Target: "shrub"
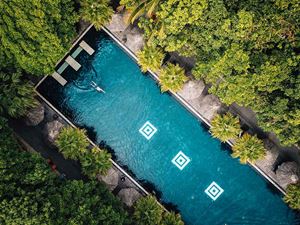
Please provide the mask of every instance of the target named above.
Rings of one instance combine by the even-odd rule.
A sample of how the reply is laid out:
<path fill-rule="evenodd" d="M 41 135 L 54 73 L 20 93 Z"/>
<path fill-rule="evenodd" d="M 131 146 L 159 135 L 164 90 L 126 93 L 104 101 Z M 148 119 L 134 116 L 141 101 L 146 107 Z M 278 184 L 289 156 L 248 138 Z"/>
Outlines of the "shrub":
<path fill-rule="evenodd" d="M 96 29 L 100 29 L 102 25 L 103 25 L 107 22 L 109 22 L 113 14 L 113 10 L 109 5 L 110 1 L 108 0 L 80 0 L 80 4 L 81 6 L 80 10 L 80 14 L 83 20 L 93 23 Z"/>
<path fill-rule="evenodd" d="M 184 225 L 183 221 L 181 220 L 181 216 L 178 214 L 176 214 L 173 212 L 169 213 L 164 213 L 162 220 L 161 225 Z"/>
<path fill-rule="evenodd" d="M 288 204 L 290 208 L 298 210 L 300 209 L 300 185 L 298 184 L 289 184 L 286 191 L 286 195 L 284 197 L 284 202 Z"/>
<path fill-rule="evenodd" d="M 241 138 L 236 141 L 232 148 L 233 151 L 232 156 L 235 158 L 240 158 L 240 162 L 244 164 L 248 163 L 246 162 L 248 161 L 253 163 L 254 162 L 259 159 L 263 158 L 265 155 L 265 149 L 262 141 L 255 136 L 251 136 L 250 134 L 246 133 L 241 137 Z"/>
<path fill-rule="evenodd" d="M 211 122 L 211 126 L 210 130 L 212 134 L 212 136 L 219 139 L 223 142 L 225 142 L 230 139 L 236 138 L 238 134 L 239 134 L 241 130 L 240 129 L 239 119 L 238 118 L 233 116 L 231 113 L 228 113 L 224 115 L 216 115 Z"/>
<path fill-rule="evenodd" d="M 160 79 L 161 91 L 164 92 L 170 90 L 176 92 L 182 89 L 184 83 L 186 82 L 188 78 L 185 76 L 185 72 L 183 68 L 182 68 L 178 65 L 170 64 L 172 63 L 167 63 L 166 67 L 163 68 L 160 73 Z"/>
<path fill-rule="evenodd" d="M 37 105 L 37 102 L 34 97 L 35 95 L 34 89 L 31 83 L 28 82 L 21 79 L 21 72 L 16 72 L 11 74 L 0 71 L 0 113 L 6 111 L 10 116 L 14 117 L 18 117 L 22 116 L 26 113 L 28 109 Z"/>
<path fill-rule="evenodd" d="M 58 146 L 59 151 L 63 154 L 65 158 L 70 159 L 76 160 L 80 158 L 85 153 L 89 143 L 87 139 L 85 130 L 82 130 L 78 128 L 69 127 L 65 127 L 60 132 L 56 141 L 56 145 Z"/>
<path fill-rule="evenodd" d="M 140 66 L 143 73 L 147 72 L 147 70 L 152 70 L 153 72 L 157 72 L 160 68 L 162 64 L 163 60 L 165 56 L 162 50 L 156 47 L 146 45 L 143 49 L 143 50 L 138 52 L 137 55 L 138 59 L 138 63 Z"/>
<path fill-rule="evenodd" d="M 160 224 L 162 217 L 163 210 L 154 197 L 150 196 L 145 196 L 147 197 L 141 198 L 136 202 L 136 203 L 134 207 L 134 218 L 137 225 L 155 225 Z"/>
<path fill-rule="evenodd" d="M 101 149 L 95 147 L 90 151 L 88 151 L 80 158 L 80 162 L 82 166 L 83 173 L 91 178 L 95 178 L 98 174 L 102 174 L 102 175 L 106 174 L 109 169 L 111 168 L 112 164 L 110 160 L 111 159 L 111 155 L 105 150 L 99 150 Z"/>

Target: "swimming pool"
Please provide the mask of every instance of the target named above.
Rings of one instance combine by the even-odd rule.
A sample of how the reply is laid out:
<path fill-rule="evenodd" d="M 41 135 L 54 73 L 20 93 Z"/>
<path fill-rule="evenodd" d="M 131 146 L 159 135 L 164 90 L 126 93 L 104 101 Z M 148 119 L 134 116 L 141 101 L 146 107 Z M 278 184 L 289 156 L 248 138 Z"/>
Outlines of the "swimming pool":
<path fill-rule="evenodd" d="M 218 140 L 212 138 L 203 124 L 171 96 L 166 93 L 162 94 L 154 80 L 148 75 L 143 75 L 135 62 L 111 39 L 104 32 L 92 33 L 87 38 L 87 42 L 97 50 L 92 57 L 83 52 L 76 58 L 83 66 L 77 73 L 68 67 L 64 74 L 69 83 L 63 88 L 49 76 L 38 88 L 41 94 L 79 126 L 88 127 L 96 142 L 105 141 L 114 151 L 117 161 L 122 165 L 126 165 L 135 175 L 140 180 L 146 180 L 153 184 L 162 194 L 160 200 L 177 205 L 186 224 L 206 225 L 223 224 L 299 224 L 296 214 L 282 202 L 280 193 L 277 191 L 252 169 L 248 166 L 240 165 L 237 159 L 231 159 L 230 150 L 222 145 Z M 105 93 L 99 93 L 90 86 L 92 80 L 104 89 Z"/>

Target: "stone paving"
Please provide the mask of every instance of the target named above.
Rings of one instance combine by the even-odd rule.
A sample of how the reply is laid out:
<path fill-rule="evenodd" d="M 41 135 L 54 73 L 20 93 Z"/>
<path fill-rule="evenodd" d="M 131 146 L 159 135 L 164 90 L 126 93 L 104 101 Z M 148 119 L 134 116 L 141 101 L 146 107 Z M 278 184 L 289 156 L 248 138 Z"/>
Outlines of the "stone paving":
<path fill-rule="evenodd" d="M 207 94 L 205 90 L 206 86 L 203 81 L 195 80 L 190 80 L 185 83 L 182 90 L 177 93 L 207 120 L 211 121 L 215 114 L 225 110 L 224 106 L 216 96 Z M 123 44 L 133 52 L 136 53 L 143 47 L 143 35 L 141 30 L 131 25 L 127 25 L 124 21 L 123 14 L 114 14 L 113 18 L 109 25 L 106 26 Z M 272 138 L 268 137 L 265 140 L 265 145 L 267 150 L 266 157 L 255 164 L 257 168 L 261 170 L 265 174 L 275 183 L 280 184 L 275 172 L 276 163 L 280 158 L 281 148 Z M 255 115 L 252 111 L 246 108 L 240 107 L 237 105 L 233 105 L 230 109 L 239 115 L 243 122 L 256 132 L 264 133 L 257 125 Z M 175 61 L 179 59 L 179 65 L 183 64 L 189 75 L 189 71 L 194 63 L 192 59 L 180 59 L 180 56 L 172 54 L 170 60 Z M 300 162 L 300 157 L 295 155 L 296 161 Z M 281 185 L 284 189 L 287 185 Z"/>

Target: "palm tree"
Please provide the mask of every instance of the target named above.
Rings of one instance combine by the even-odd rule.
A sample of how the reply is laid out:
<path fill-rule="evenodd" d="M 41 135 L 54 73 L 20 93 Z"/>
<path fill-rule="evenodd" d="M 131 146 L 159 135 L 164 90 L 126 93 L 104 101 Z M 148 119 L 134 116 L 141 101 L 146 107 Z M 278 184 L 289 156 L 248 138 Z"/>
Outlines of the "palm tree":
<path fill-rule="evenodd" d="M 91 178 L 95 178 L 98 174 L 105 175 L 112 165 L 112 162 L 110 161 L 111 157 L 111 153 L 110 155 L 106 150 L 100 150 L 99 148 L 95 147 L 90 151 L 88 151 L 81 157 L 80 162 L 82 167 L 83 173 Z"/>
<path fill-rule="evenodd" d="M 299 210 L 300 208 L 300 185 L 299 183 L 297 184 L 292 184 L 288 185 L 286 192 L 286 194 L 283 199 L 284 199 L 285 203 L 287 203 L 292 209 Z"/>
<path fill-rule="evenodd" d="M 233 154 L 232 152 L 232 157 L 236 158 L 240 158 L 240 162 L 245 165 L 248 161 L 252 163 L 259 159 L 263 158 L 266 154 L 264 146 L 262 141 L 255 136 L 251 136 L 250 134 L 246 133 L 241 137 L 242 138 L 237 139 L 232 148 Z"/>
<path fill-rule="evenodd" d="M 80 6 L 81 4 L 80 11 L 80 15 L 82 19 L 89 22 L 94 24 L 95 28 L 99 30 L 101 26 L 110 21 L 111 18 L 113 14 L 113 10 L 110 5 L 109 7 L 110 1 L 108 0 L 80 0 Z"/>
<path fill-rule="evenodd" d="M 236 117 L 235 117 L 230 113 L 226 113 L 225 115 L 221 115 L 217 114 L 213 119 L 211 122 L 211 126 L 210 130 L 212 134 L 212 136 L 219 139 L 223 142 L 225 142 L 230 139 L 236 138 L 238 134 L 239 134 L 241 130 L 240 129 L 239 119 Z"/>
<path fill-rule="evenodd" d="M 86 136 L 86 131 L 81 129 L 70 127 L 64 127 L 60 132 L 56 141 L 57 142 L 55 142 L 59 150 L 63 154 L 65 158 L 70 159 L 76 160 L 82 157 L 83 154 L 86 153 L 89 143 Z"/>
<path fill-rule="evenodd" d="M 5 73 L 0 71 L 0 113 L 4 113 L 5 110 L 10 116 L 14 117 L 18 117 L 22 116 L 26 113 L 28 109 L 33 107 L 37 105 L 37 101 L 35 99 L 35 94 L 34 89 L 31 83 L 21 80 L 21 74 L 19 71 L 11 74 Z"/>
<path fill-rule="evenodd" d="M 139 199 L 136 203 L 134 207 L 134 218 L 137 225 L 155 225 L 160 224 L 160 222 L 162 218 L 163 209 L 162 208 L 157 202 L 155 198 L 149 195 L 149 196 L 144 197 Z"/>
<path fill-rule="evenodd" d="M 170 90 L 176 92 L 182 89 L 183 85 L 188 79 L 185 75 L 185 70 L 178 65 L 175 65 L 170 63 L 166 63 L 168 64 L 161 70 L 159 78 L 160 78 L 161 91 L 164 92 Z"/>
<path fill-rule="evenodd" d="M 145 45 L 145 46 L 142 51 L 137 52 L 138 62 L 141 68 L 142 72 L 147 72 L 147 70 L 152 70 L 153 72 L 157 72 L 160 68 L 162 64 L 163 60 L 165 56 L 162 50 L 156 47 L 152 46 Z"/>
<path fill-rule="evenodd" d="M 184 225 L 183 221 L 181 220 L 181 216 L 178 214 L 176 214 L 173 212 L 168 213 L 170 212 L 166 213 L 164 213 L 161 223 L 161 225 Z"/>
<path fill-rule="evenodd" d="M 121 5 L 125 6 L 129 14 L 128 17 L 127 22 L 132 23 L 136 20 L 141 16 L 146 14 L 147 17 L 150 18 L 153 16 L 156 9 L 158 5 L 161 0 L 137 0 L 139 1 L 132 0 L 134 1 L 128 0 L 121 0 L 120 3 Z"/>

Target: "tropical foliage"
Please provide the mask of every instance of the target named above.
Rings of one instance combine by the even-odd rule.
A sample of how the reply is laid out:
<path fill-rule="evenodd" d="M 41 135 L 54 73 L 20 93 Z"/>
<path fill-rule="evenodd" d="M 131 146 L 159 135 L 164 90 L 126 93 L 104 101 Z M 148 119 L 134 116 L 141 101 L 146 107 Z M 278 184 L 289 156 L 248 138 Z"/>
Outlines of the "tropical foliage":
<path fill-rule="evenodd" d="M 136 203 L 134 207 L 134 215 L 135 223 L 138 225 L 155 225 L 160 224 L 160 222 L 162 218 L 163 209 L 162 208 L 157 202 L 155 198 L 149 195 L 143 198 L 140 198 Z"/>
<path fill-rule="evenodd" d="M 300 209 L 300 185 L 298 184 L 291 184 L 287 187 L 286 194 L 284 197 L 284 201 L 293 209 L 298 210 Z"/>
<path fill-rule="evenodd" d="M 213 137 L 220 139 L 222 142 L 226 142 L 227 140 L 237 138 L 238 135 L 241 131 L 240 127 L 239 120 L 236 116 L 235 118 L 231 113 L 227 113 L 223 115 L 221 115 L 217 114 L 213 119 L 211 122 L 211 126 L 210 130 Z"/>
<path fill-rule="evenodd" d="M 184 225 L 183 221 L 181 220 L 181 216 L 178 214 L 176 214 L 173 212 L 169 213 L 164 213 L 161 223 L 161 225 Z"/>
<path fill-rule="evenodd" d="M 183 68 L 182 68 L 178 65 L 170 64 L 172 63 L 167 63 L 166 65 L 160 72 L 159 78 L 160 78 L 161 91 L 164 92 L 168 91 L 169 90 L 176 92 L 182 89 L 183 85 L 187 80 L 187 77 L 185 76 L 185 72 Z"/>
<path fill-rule="evenodd" d="M 105 23 L 109 22 L 111 18 L 113 13 L 113 9 L 109 6 L 110 2 L 109 0 L 80 0 L 80 6 L 81 4 L 80 13 L 82 19 L 91 23 L 93 23 L 96 29 L 101 29 L 101 28 Z"/>
<path fill-rule="evenodd" d="M 0 3 L 0 45 L 5 54 L 11 58 L 23 69 L 28 73 L 36 75 L 42 75 L 51 73 L 56 63 L 65 53 L 71 44 L 71 40 L 75 35 L 75 24 L 78 19 L 74 10 L 72 0 L 48 0 L 40 1 L 14 0 L 2 0 Z"/>
<path fill-rule="evenodd" d="M 16 224 L 20 225 L 37 224 L 55 224 L 59 225 L 70 224 L 95 224 L 120 225 L 131 224 L 130 220 L 120 201 L 109 192 L 107 188 L 100 182 L 59 180 L 57 176 L 52 172 L 46 162 L 38 154 L 34 154 L 23 151 L 14 138 L 8 127 L 6 126 L 5 119 L 0 118 L 0 163 L 1 167 L 0 174 L 0 224 Z"/>
<path fill-rule="evenodd" d="M 21 80 L 21 72 L 5 72 L 0 70 L 0 113 L 7 112 L 10 116 L 15 117 L 23 116 L 27 111 L 30 108 L 36 105 L 37 103 L 34 97 L 35 95 L 32 84 L 27 81 Z"/>
<path fill-rule="evenodd" d="M 154 225 L 183 225 L 179 215 L 166 213 L 158 204 L 154 197 L 149 196 L 141 199 L 135 205 L 134 222 L 124 209 L 121 202 L 100 182 L 75 180 L 59 180 L 55 173 L 52 173 L 49 166 L 40 155 L 26 152 L 22 150 L 9 129 L 4 118 L 0 116 L 0 159 L 0 224 L 16 224 L 20 225 L 35 224 L 53 224 L 62 225 L 66 224 L 123 225 L 136 224 L 145 225 L 149 224 Z"/>
<path fill-rule="evenodd" d="M 140 66 L 143 73 L 147 72 L 147 70 L 152 70 L 150 71 L 157 72 L 161 67 L 162 63 L 165 56 L 162 50 L 153 46 L 149 46 L 148 45 L 144 46 L 143 50 L 138 52 L 137 55 L 138 59 L 138 63 Z"/>
<path fill-rule="evenodd" d="M 68 127 L 64 127 L 60 132 L 56 141 L 56 144 L 59 150 L 63 154 L 65 158 L 70 159 L 76 160 L 80 158 L 87 152 L 87 148 L 89 145 L 89 143 L 87 139 L 85 130 L 82 130 L 78 128 Z"/>
<path fill-rule="evenodd" d="M 148 18 L 144 12 L 140 14 L 139 25 L 144 31 L 145 37 L 152 45 L 157 46 L 168 52 L 176 51 L 182 56 L 193 56 L 197 62 L 192 74 L 198 79 L 203 79 L 211 85 L 209 92 L 219 97 L 225 103 L 229 105 L 234 102 L 242 106 L 251 107 L 256 113 L 259 125 L 267 131 L 273 132 L 277 135 L 284 145 L 300 145 L 300 106 L 299 102 L 300 90 L 300 76 L 299 72 L 300 62 L 299 50 L 300 20 L 300 6 L 297 1 L 277 0 L 271 1 L 197 0 L 167 0 L 159 2 L 155 8 L 155 16 Z M 132 0 L 122 1 L 127 7 L 138 5 Z"/>
<path fill-rule="evenodd" d="M 106 150 L 101 150 L 98 148 L 94 147 L 94 148 L 89 151 L 88 151 L 80 158 L 80 162 L 82 167 L 83 173 L 91 178 L 94 178 L 99 174 L 105 175 L 112 165 L 112 164 L 111 160 L 110 162 L 111 156 Z"/>
<path fill-rule="evenodd" d="M 122 5 L 126 7 L 128 14 L 127 22 L 132 23 L 134 23 L 140 16 L 145 15 L 149 18 L 152 18 L 158 5 L 160 1 L 161 0 L 137 0 L 139 1 L 133 0 L 121 0 L 120 3 Z"/>
<path fill-rule="evenodd" d="M 250 134 L 246 133 L 241 137 L 242 138 L 237 139 L 232 148 L 233 154 L 232 152 L 232 156 L 235 158 L 239 158 L 239 159 L 242 164 L 246 164 L 248 160 L 250 163 L 254 163 L 256 160 L 261 159 L 265 156 L 266 152 L 262 141 L 255 136 L 251 136 Z"/>

